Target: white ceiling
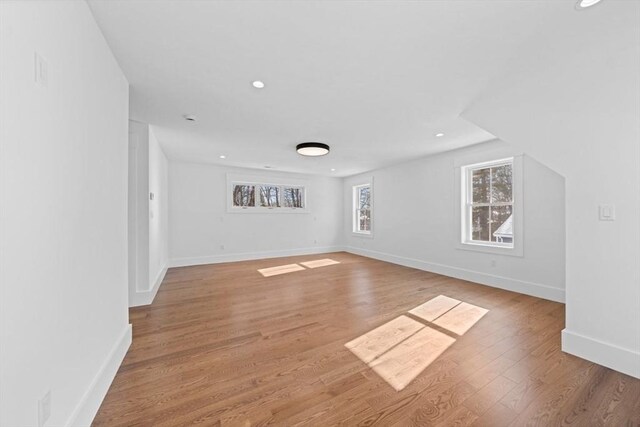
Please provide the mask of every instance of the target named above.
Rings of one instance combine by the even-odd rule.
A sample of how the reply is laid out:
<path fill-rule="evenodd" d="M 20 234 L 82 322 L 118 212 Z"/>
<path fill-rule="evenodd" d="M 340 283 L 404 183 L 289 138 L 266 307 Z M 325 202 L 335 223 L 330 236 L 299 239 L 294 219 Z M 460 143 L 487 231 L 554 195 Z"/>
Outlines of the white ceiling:
<path fill-rule="evenodd" d="M 326 175 L 345 176 L 410 159 L 486 141 L 494 137 L 459 116 L 488 87 L 538 48 L 536 36 L 571 24 L 578 12 L 574 11 L 575 0 L 317 1 L 117 1 L 89 0 L 89 4 L 131 86 L 131 118 L 152 124 L 169 158 L 257 168 L 267 165 L 279 170 Z M 331 145 L 331 153 L 321 158 L 306 158 L 295 154 L 295 144 L 307 141 L 320 141 Z M 264 80 L 266 88 L 259 90 L 250 86 L 253 80 Z M 183 120 L 182 114 L 196 114 L 197 123 Z M 441 139 L 433 136 L 440 131 L 446 134 Z"/>

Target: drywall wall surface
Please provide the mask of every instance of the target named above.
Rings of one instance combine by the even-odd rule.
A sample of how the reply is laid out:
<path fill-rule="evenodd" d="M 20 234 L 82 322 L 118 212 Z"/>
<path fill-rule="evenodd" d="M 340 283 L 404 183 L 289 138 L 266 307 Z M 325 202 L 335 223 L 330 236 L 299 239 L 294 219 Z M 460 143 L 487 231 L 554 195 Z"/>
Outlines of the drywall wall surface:
<path fill-rule="evenodd" d="M 127 306 L 127 150 L 128 84 L 96 24 L 86 3 L 74 1 L 0 2 L 0 226 L 0 426 L 38 426 L 38 401 L 51 392 L 51 414 L 46 426 L 60 426 L 91 420 L 130 342 Z"/>

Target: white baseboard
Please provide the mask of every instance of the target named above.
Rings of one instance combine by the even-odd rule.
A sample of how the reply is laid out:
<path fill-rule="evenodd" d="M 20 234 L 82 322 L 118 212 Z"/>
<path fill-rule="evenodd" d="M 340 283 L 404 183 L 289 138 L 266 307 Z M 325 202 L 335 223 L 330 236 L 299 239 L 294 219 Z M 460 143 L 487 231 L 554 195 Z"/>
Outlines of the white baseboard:
<path fill-rule="evenodd" d="M 558 302 L 564 303 L 565 299 L 565 290 L 535 283 L 478 272 L 457 267 L 423 261 L 365 249 L 353 247 L 346 247 L 345 251 L 355 254 L 396 264 L 418 269 L 494 287 L 529 295 Z"/>
<path fill-rule="evenodd" d="M 640 353 L 592 338 L 564 329 L 562 332 L 562 351 L 590 361 L 636 378 L 640 379 Z"/>
<path fill-rule="evenodd" d="M 138 291 L 134 293 L 130 292 L 129 299 L 129 307 L 134 307 L 152 304 L 153 301 L 166 274 L 168 268 L 165 265 L 158 273 L 154 281 L 153 285 L 150 290 L 144 291 Z"/>
<path fill-rule="evenodd" d="M 90 426 L 113 380 L 132 341 L 132 326 L 128 324 L 114 345 L 96 374 L 85 393 L 82 397 L 65 425 L 68 427 L 86 427 Z"/>
<path fill-rule="evenodd" d="M 322 247 L 302 248 L 286 250 L 256 252 L 206 256 L 200 257 L 177 258 L 170 261 L 170 267 L 178 267 L 221 263 L 263 259 L 284 257 L 325 253 L 343 251 L 345 247 L 337 246 L 330 246 L 326 247 Z"/>

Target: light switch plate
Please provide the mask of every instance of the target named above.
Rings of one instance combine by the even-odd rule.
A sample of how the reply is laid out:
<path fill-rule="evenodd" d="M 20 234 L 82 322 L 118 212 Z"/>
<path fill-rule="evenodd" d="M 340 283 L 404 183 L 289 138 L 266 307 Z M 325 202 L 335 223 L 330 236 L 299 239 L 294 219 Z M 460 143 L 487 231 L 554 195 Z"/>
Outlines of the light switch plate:
<path fill-rule="evenodd" d="M 613 205 L 605 204 L 599 206 L 599 220 L 602 221 L 614 221 L 615 219 L 615 206 Z"/>

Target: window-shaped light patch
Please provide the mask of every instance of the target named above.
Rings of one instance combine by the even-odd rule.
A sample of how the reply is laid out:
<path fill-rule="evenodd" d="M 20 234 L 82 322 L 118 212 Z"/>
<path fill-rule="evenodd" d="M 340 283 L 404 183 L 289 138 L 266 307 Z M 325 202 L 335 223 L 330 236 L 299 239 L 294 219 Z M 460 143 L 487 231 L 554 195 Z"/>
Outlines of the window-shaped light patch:
<path fill-rule="evenodd" d="M 398 392 L 402 390 L 456 341 L 455 335 L 462 335 L 467 331 L 489 311 L 486 309 L 445 296 L 440 295 L 408 311 L 421 320 L 419 321 L 404 315 L 398 317 L 371 331 L 345 344 L 348 349 L 365 363 Z M 446 331 L 437 330 L 429 324 L 436 325 Z"/>
<path fill-rule="evenodd" d="M 483 317 L 489 310 L 474 305 L 463 302 L 461 303 L 445 313 L 433 321 L 433 324 L 437 325 L 458 335 L 462 335 L 465 333 Z"/>
<path fill-rule="evenodd" d="M 278 266 L 267 268 L 257 270 L 261 274 L 265 277 L 269 277 L 298 271 L 305 270 L 305 268 L 297 264 L 290 264 L 286 265 Z"/>
<path fill-rule="evenodd" d="M 316 260 L 304 262 L 299 263 L 308 268 L 312 269 L 320 267 L 330 266 L 331 265 L 340 264 L 340 262 L 330 259 L 319 259 L 321 260 Z"/>

